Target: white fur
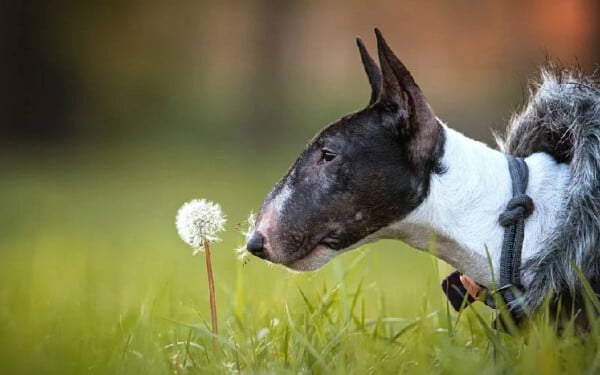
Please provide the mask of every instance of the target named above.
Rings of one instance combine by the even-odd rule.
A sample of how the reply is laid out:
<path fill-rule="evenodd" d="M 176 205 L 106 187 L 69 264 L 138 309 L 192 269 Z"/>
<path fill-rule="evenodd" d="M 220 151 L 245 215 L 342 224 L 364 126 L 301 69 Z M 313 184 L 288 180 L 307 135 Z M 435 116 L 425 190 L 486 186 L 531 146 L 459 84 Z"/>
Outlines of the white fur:
<path fill-rule="evenodd" d="M 276 230 L 276 224 L 280 215 L 284 210 L 291 196 L 292 191 L 287 182 L 285 182 L 275 197 L 269 202 L 267 206 L 261 209 L 261 216 L 255 230 L 261 233 L 264 237 L 264 243 L 263 245 L 265 249 L 269 254 L 270 260 L 276 263 L 280 263 L 285 259 L 280 252 L 269 250 L 273 248 L 270 242 L 273 236 L 272 232 Z"/>
<path fill-rule="evenodd" d="M 426 250 L 428 239 L 433 234 L 437 236 L 436 255 L 483 285 L 491 285 L 492 279 L 486 249 L 490 255 L 495 275 L 498 275 L 500 257 L 504 228 L 499 225 L 498 219 L 512 196 L 511 181 L 506 158 L 501 152 L 490 148 L 482 143 L 468 138 L 456 131 L 445 127 L 446 138 L 442 165 L 447 168 L 446 173 L 432 176 L 430 193 L 423 203 L 404 219 L 378 232 L 371 239 L 390 237 L 402 239 L 416 248 Z M 550 155 L 538 153 L 525 158 L 529 168 L 529 181 L 527 193 L 533 199 L 535 207 L 533 214 L 526 220 L 522 259 L 525 260 L 540 249 L 541 242 L 555 229 L 557 216 L 563 206 L 564 192 L 569 176 L 568 165 L 557 164 Z M 522 280 L 526 285 L 529 280 Z"/>
<path fill-rule="evenodd" d="M 271 231 L 274 229 L 276 220 L 284 209 L 291 195 L 291 189 L 286 182 L 274 198 L 269 203 L 267 207 L 263 208 L 263 212 L 259 222 L 255 229 L 263 234 L 267 242 L 271 235 Z"/>
<path fill-rule="evenodd" d="M 282 188 L 277 195 L 273 198 L 272 203 L 271 202 L 273 208 L 277 213 L 281 213 L 281 212 L 285 206 L 290 197 L 292 192 L 286 181 Z"/>

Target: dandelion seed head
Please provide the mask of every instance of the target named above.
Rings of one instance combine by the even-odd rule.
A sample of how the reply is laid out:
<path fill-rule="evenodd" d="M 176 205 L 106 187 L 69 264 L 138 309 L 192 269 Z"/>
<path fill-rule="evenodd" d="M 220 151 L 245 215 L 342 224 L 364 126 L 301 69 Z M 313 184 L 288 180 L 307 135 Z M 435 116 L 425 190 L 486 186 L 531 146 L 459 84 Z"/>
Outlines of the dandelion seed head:
<path fill-rule="evenodd" d="M 226 220 L 219 204 L 208 201 L 204 199 L 195 199 L 182 205 L 178 211 L 176 217 L 176 225 L 179 236 L 194 249 L 193 256 L 204 249 L 204 241 L 212 242 L 221 241 L 217 234 L 224 229 L 224 225 Z"/>
<path fill-rule="evenodd" d="M 239 247 L 235 250 L 237 257 L 240 261 L 245 261 L 249 253 L 246 248 L 246 243 L 250 240 L 250 236 L 251 236 L 255 228 L 256 222 L 256 214 L 251 211 L 246 221 L 247 226 L 245 230 L 243 229 L 239 230 L 244 237 L 245 242 Z"/>

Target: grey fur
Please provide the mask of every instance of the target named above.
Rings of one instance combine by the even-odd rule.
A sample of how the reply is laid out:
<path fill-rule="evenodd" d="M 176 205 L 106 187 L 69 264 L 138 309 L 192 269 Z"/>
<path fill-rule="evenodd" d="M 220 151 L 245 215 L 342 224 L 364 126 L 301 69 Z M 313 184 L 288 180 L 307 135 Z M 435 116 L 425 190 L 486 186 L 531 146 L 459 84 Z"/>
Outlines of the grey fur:
<path fill-rule="evenodd" d="M 534 312 L 549 294 L 566 295 L 575 300 L 582 295 L 578 276 L 570 262 L 571 258 L 594 286 L 600 281 L 600 92 L 598 83 L 594 78 L 585 76 L 579 71 L 551 67 L 542 69 L 539 80 L 531 86 L 530 98 L 521 112 L 516 114 L 510 121 L 505 139 L 497 138 L 501 151 L 523 158 L 536 152 L 550 153 L 558 162 L 569 164 L 571 175 L 565 196 L 565 210 L 559 221 L 559 229 L 549 237 L 540 251 L 521 266 L 524 279 L 530 280 L 523 295 L 524 307 L 528 313 Z"/>

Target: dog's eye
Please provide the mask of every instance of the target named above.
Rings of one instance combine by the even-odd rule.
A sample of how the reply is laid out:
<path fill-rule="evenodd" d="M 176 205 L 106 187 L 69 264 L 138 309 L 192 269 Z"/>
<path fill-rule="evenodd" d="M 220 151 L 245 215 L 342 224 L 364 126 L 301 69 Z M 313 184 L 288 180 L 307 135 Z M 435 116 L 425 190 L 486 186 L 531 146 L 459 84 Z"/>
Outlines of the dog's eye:
<path fill-rule="evenodd" d="M 325 149 L 323 149 L 321 159 L 324 161 L 329 161 L 333 160 L 336 156 L 337 155 L 333 152 L 329 150 Z"/>

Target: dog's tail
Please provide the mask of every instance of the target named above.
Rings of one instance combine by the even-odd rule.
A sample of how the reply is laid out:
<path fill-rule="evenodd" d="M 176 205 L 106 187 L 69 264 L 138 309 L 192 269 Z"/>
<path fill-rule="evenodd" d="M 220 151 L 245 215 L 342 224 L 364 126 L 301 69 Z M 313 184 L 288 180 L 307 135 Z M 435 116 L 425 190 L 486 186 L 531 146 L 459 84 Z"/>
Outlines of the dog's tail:
<path fill-rule="evenodd" d="M 499 147 L 505 152 L 522 158 L 537 152 L 545 152 L 552 155 L 558 162 L 569 164 L 571 174 L 565 197 L 565 210 L 560 218 L 558 230 L 549 238 L 540 252 L 523 264 L 523 270 L 532 278 L 524 293 L 525 306 L 530 313 L 538 308 L 549 293 L 568 293 L 571 297 L 580 295 L 580 282 L 576 271 L 571 264 L 572 260 L 586 277 L 595 284 L 600 276 L 600 87 L 594 77 L 586 77 L 579 71 L 551 67 L 542 69 L 539 80 L 532 85 L 529 100 L 521 112 L 516 114 L 511 120 L 504 140 L 498 139 Z"/>

